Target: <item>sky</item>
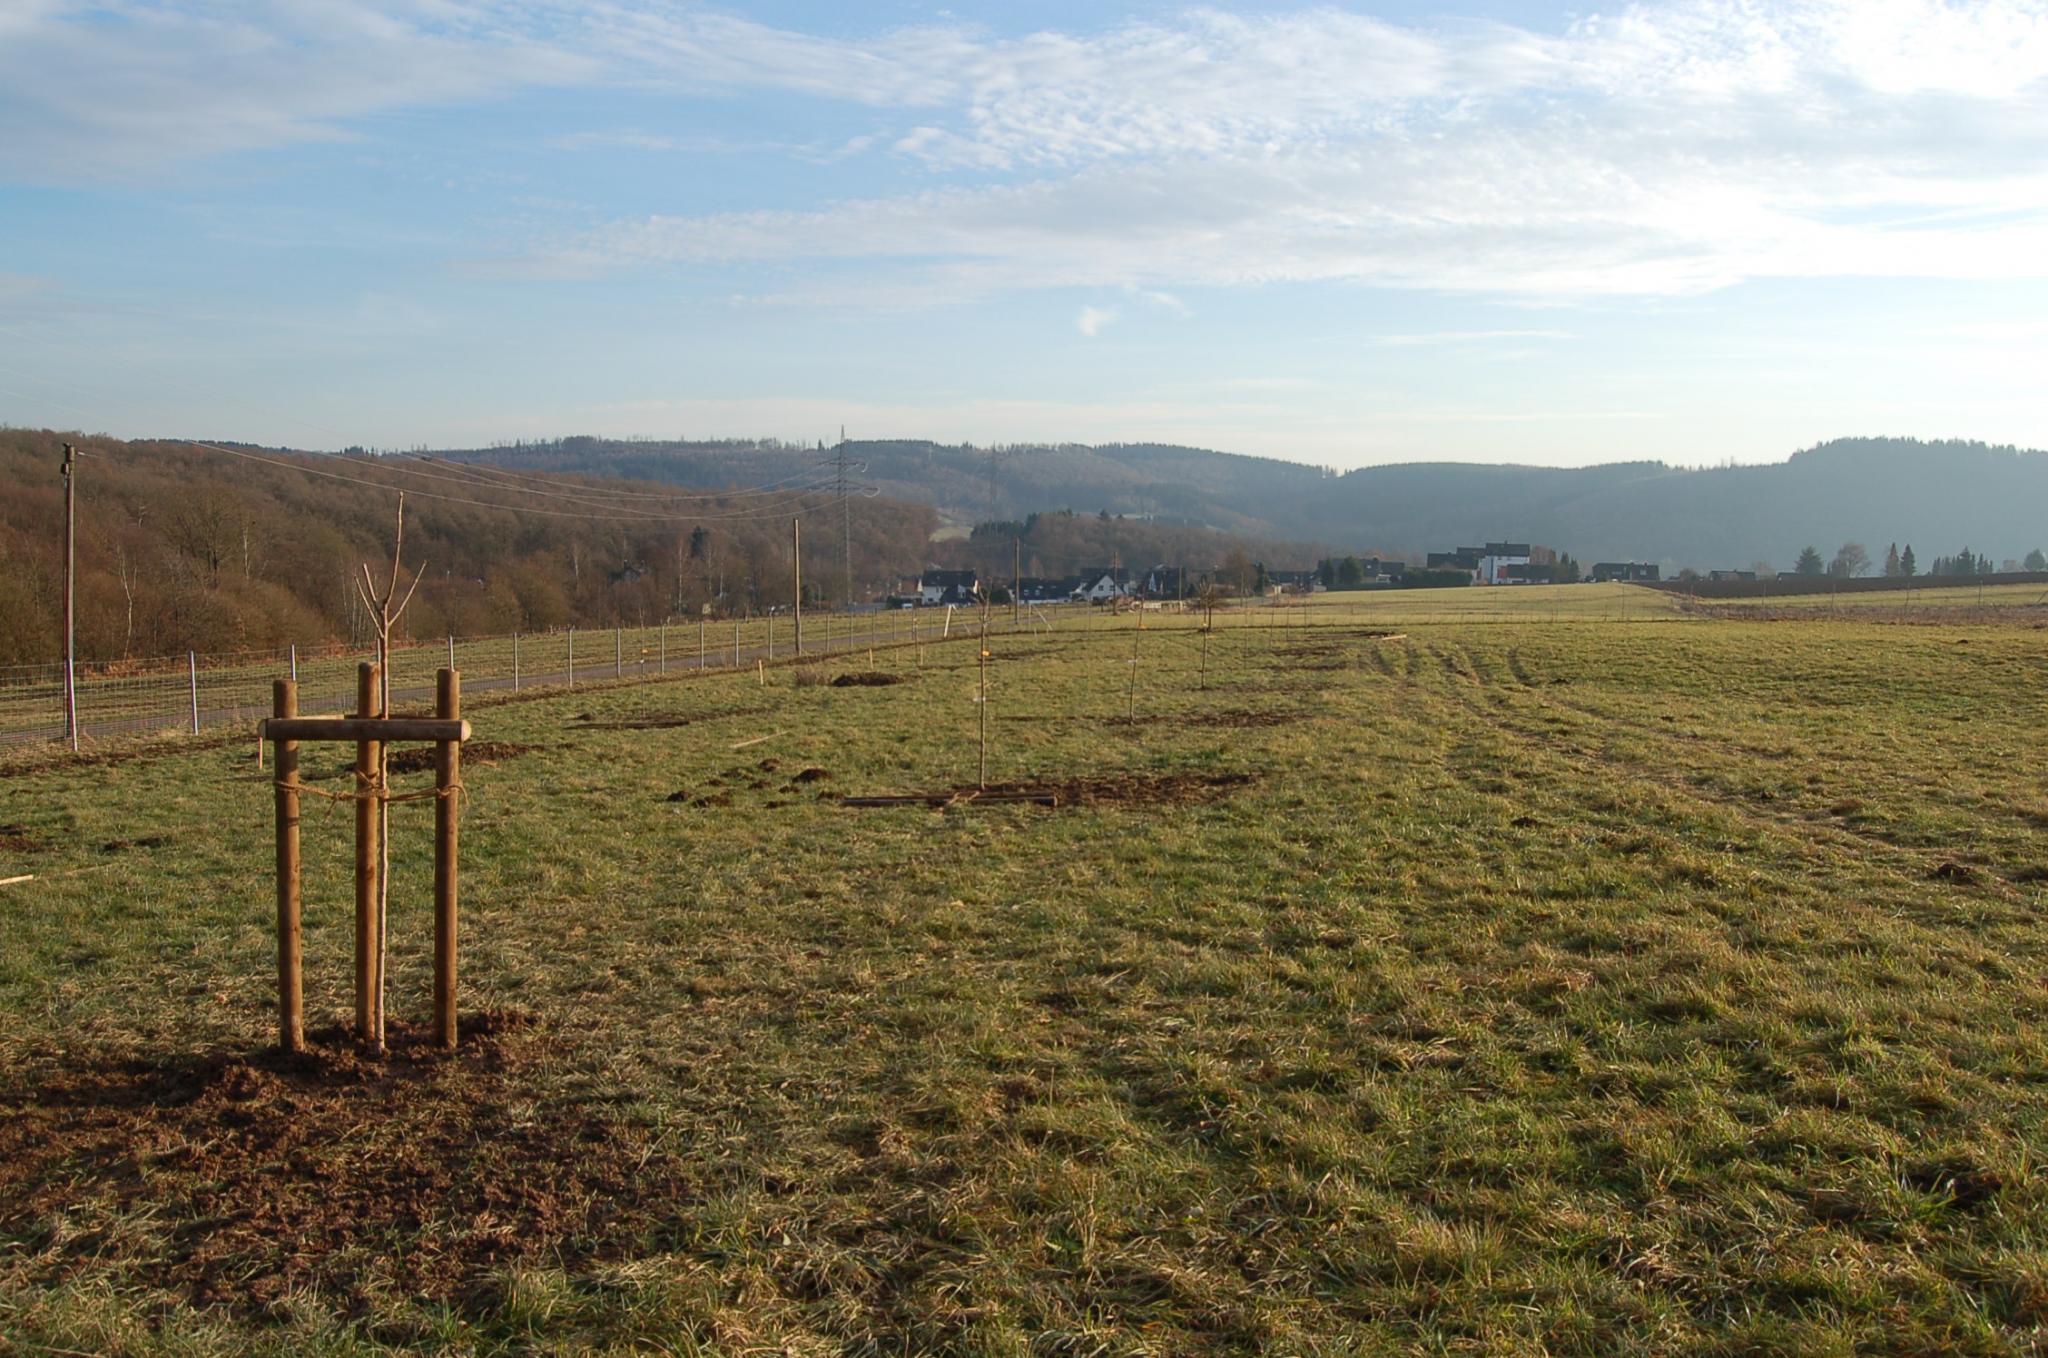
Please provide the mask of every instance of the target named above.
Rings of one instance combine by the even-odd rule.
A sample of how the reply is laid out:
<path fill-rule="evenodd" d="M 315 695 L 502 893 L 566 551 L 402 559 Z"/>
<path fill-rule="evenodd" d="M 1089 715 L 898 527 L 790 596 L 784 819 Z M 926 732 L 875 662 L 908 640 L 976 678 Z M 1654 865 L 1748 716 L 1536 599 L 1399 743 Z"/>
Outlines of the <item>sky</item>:
<path fill-rule="evenodd" d="M 2048 0 L 1674 0 L 1569 9 L 1496 0 L 1362 4 L 1007 3 L 345 0 L 0 0 L 0 423 L 324 448 L 454 446 L 561 436 L 919 438 L 983 443 L 1169 441 L 1346 468 L 1397 460 L 1765 462 L 1834 436 L 1889 434 L 2048 444 Z"/>

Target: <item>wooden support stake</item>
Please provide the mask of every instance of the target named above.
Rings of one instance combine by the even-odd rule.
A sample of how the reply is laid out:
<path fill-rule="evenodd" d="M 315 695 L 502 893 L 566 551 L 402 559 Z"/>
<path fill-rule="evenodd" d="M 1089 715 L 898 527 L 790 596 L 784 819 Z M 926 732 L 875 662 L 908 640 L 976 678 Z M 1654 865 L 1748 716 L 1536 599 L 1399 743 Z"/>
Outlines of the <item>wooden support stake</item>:
<path fill-rule="evenodd" d="M 297 742 L 279 741 L 275 762 L 275 814 L 278 938 L 279 1046 L 288 1054 L 304 1050 L 301 871 L 300 866 L 300 800 L 297 785 L 299 754 Z M 281 678 L 273 683 L 273 715 L 289 719 L 297 714 L 296 682 Z"/>
<path fill-rule="evenodd" d="M 381 770 L 378 741 L 358 741 L 355 769 L 356 800 L 355 885 L 355 1015 L 358 1040 L 373 1051 L 381 1051 L 383 1032 L 376 973 L 379 942 L 377 929 L 378 833 L 377 803 L 369 795 Z M 358 670 L 357 715 L 365 719 L 379 716 L 379 667 L 364 661 Z"/>
<path fill-rule="evenodd" d="M 1134 630 L 1127 698 L 1127 721 L 1135 721 L 1135 686 L 1139 659 L 1138 652 L 1139 638 L 1138 633 Z"/>
<path fill-rule="evenodd" d="M 434 1028 L 437 1045 L 448 1051 L 457 1045 L 457 927 L 460 742 L 442 741 L 436 745 L 436 811 L 434 873 L 435 928 L 434 943 Z M 437 673 L 437 716 L 444 720 L 460 720 L 460 672 L 449 667 Z"/>

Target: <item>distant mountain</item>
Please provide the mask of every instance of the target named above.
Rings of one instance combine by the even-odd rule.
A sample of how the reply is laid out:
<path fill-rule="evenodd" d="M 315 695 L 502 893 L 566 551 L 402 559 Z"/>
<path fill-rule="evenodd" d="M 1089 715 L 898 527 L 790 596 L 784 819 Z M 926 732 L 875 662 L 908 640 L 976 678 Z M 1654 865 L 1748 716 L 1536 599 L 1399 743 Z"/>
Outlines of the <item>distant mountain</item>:
<path fill-rule="evenodd" d="M 1889 542 L 1913 543 L 1922 561 L 1968 546 L 1999 559 L 2048 543 L 2048 453 L 1959 441 L 1860 438 L 1836 440 L 1795 454 L 1785 463 L 1692 470 L 1646 461 L 1567 469 L 1482 464 L 1420 463 L 1370 467 L 1343 474 L 1287 461 L 1154 444 L 1027 446 L 991 449 L 908 440 L 852 443 L 848 455 L 866 465 L 860 477 L 892 498 L 930 503 L 954 525 L 1057 509 L 1149 516 L 1257 536 L 1417 554 L 1487 540 L 1530 540 L 1567 551 L 1582 561 L 1629 559 L 1703 568 L 1744 567 L 1762 559 L 1786 568 L 1807 543 L 1828 554 L 1844 541 L 1863 541 L 1878 559 Z M 530 469 L 627 476 L 708 489 L 758 484 L 817 472 L 831 451 L 770 442 L 697 444 L 579 440 L 446 454 Z"/>

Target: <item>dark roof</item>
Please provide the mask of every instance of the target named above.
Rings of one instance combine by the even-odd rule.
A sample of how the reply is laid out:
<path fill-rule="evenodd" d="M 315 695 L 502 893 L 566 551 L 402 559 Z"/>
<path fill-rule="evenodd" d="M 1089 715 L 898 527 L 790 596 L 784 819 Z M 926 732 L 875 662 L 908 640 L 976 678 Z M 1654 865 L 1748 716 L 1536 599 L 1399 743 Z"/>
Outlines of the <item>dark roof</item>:
<path fill-rule="evenodd" d="M 920 583 L 926 587 L 943 588 L 959 586 L 970 587 L 976 583 L 976 572 L 971 569 L 960 570 L 928 569 L 922 573 Z"/>

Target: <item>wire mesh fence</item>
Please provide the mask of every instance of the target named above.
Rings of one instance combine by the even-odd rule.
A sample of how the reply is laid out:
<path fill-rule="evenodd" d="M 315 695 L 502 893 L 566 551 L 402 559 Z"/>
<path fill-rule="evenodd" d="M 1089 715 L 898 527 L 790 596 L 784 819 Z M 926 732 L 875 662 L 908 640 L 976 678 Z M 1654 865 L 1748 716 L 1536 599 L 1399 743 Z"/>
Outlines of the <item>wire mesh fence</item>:
<path fill-rule="evenodd" d="M 395 647 L 391 656 L 393 705 L 431 703 L 436 669 L 458 667 L 469 692 L 563 686 L 795 659 L 795 619 L 782 615 L 740 620 L 678 619 L 649 626 L 561 630 L 463 638 L 411 639 Z M 78 664 L 76 687 L 79 729 L 84 738 L 147 734 L 252 722 L 269 714 L 273 679 L 296 678 L 303 714 L 342 713 L 353 707 L 357 664 L 374 656 L 373 646 L 333 644 Z M 939 609 L 806 614 L 802 626 L 803 654 L 821 656 L 960 634 L 967 614 L 948 619 Z M 60 663 L 0 667 L 0 745 L 65 739 L 64 665 Z M 1008 631 L 1013 621 L 1005 607 L 995 626 Z"/>

